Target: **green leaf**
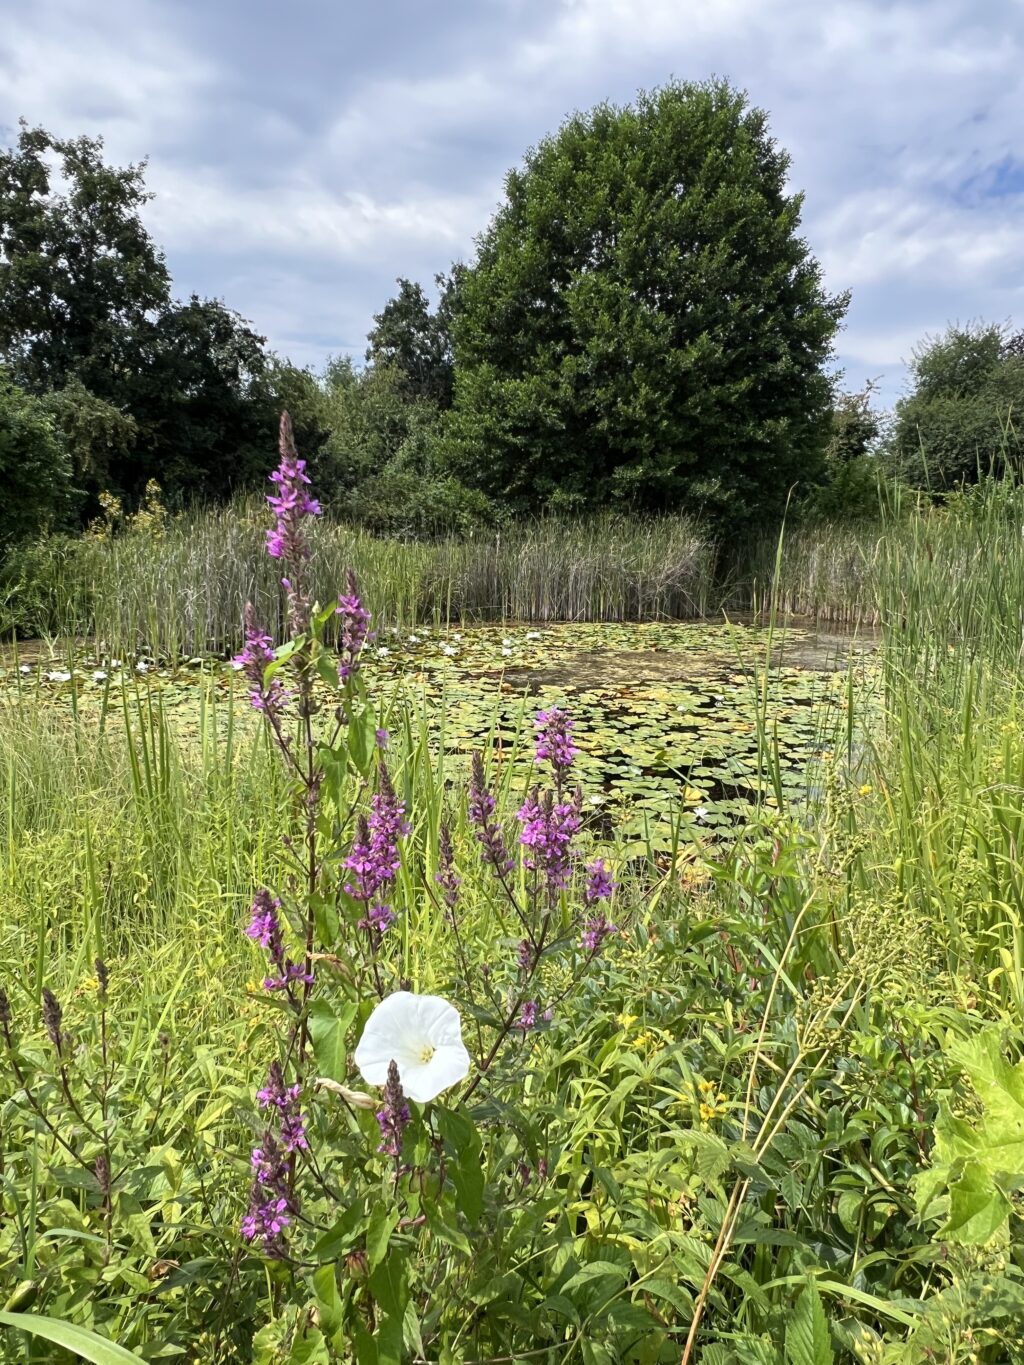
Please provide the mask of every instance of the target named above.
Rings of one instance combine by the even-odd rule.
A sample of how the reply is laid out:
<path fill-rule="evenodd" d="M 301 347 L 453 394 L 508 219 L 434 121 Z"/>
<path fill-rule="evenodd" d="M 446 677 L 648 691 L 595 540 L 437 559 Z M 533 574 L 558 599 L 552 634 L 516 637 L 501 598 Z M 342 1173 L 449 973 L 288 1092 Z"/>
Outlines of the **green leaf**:
<path fill-rule="evenodd" d="M 377 1209 L 371 1216 L 366 1239 L 366 1247 L 369 1269 L 372 1273 L 385 1257 L 392 1233 L 398 1225 L 400 1215 L 397 1209 L 391 1208 Z"/>
<path fill-rule="evenodd" d="M 801 1294 L 786 1329 L 785 1342 L 786 1365 L 833 1365 L 834 1359 L 828 1325 L 816 1284 L 811 1278 Z"/>
<path fill-rule="evenodd" d="M 992 1177 L 978 1161 L 967 1161 L 959 1178 L 950 1187 L 950 1202 L 949 1217 L 942 1234 L 951 1240 L 968 1245 L 984 1245 L 1003 1225 L 1011 1212 L 1011 1203 Z"/>
<path fill-rule="evenodd" d="M 93 1365 L 143 1365 L 141 1357 L 85 1328 L 48 1317 L 0 1312 L 0 1326 L 17 1329 L 67 1349 Z"/>
<path fill-rule="evenodd" d="M 320 1073 L 327 1077 L 340 1083 L 347 1079 L 347 1050 L 346 1041 L 348 1030 L 356 1011 L 355 1003 L 347 1002 L 336 1012 L 326 1000 L 318 999 L 312 1002 L 309 1011 L 309 1030 L 315 1056 Z"/>

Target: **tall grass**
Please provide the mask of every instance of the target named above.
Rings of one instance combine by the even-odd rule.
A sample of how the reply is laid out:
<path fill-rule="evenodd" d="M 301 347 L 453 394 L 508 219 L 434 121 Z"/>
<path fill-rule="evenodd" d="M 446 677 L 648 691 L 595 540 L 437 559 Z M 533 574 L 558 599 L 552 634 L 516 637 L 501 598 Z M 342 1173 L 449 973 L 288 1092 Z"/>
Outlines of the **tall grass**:
<path fill-rule="evenodd" d="M 689 518 L 678 516 L 646 520 L 612 519 L 567 524 L 540 519 L 487 537 L 419 542 L 387 540 L 325 520 L 314 529 L 313 589 L 327 601 L 353 567 L 377 621 L 400 625 L 443 620 L 615 620 L 693 617 L 712 608 L 715 554 L 709 533 Z M 0 604 L 0 630 L 47 636 L 91 636 L 111 651 L 147 650 L 174 657 L 226 652 L 238 643 L 242 606 L 251 599 L 264 620 L 273 621 L 282 600 L 274 563 L 264 553 L 265 509 L 258 501 L 191 513 L 171 522 L 159 535 L 134 531 L 111 539 L 53 539 L 25 549 L 8 561 Z"/>

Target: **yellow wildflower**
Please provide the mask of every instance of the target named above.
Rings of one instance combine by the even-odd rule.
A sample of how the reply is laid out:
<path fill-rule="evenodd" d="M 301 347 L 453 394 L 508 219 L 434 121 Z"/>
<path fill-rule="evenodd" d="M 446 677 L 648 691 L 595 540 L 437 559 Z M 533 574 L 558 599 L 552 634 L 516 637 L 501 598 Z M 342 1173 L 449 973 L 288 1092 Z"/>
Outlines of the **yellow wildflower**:
<path fill-rule="evenodd" d="M 632 1024 L 637 1021 L 638 1016 L 627 1013 L 621 1013 L 615 1017 L 617 1023 L 623 1031 L 628 1031 Z"/>
<path fill-rule="evenodd" d="M 858 789 L 858 794 L 863 797 L 871 794 L 873 790 L 872 784 L 864 783 Z"/>

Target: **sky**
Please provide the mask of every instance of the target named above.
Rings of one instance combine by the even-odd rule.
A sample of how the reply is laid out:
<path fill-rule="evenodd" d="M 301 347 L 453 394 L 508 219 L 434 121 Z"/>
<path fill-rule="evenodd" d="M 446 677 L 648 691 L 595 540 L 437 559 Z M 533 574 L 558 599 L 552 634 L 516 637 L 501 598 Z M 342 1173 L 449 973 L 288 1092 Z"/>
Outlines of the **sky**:
<path fill-rule="evenodd" d="M 332 353 L 364 354 L 366 333 L 402 275 L 430 285 L 436 273 L 472 256 L 474 239 L 500 204 L 505 173 L 570 113 L 606 100 L 619 104 L 668 80 L 726 77 L 769 114 L 772 133 L 792 156 L 791 187 L 805 194 L 802 229 L 832 291 L 851 289 L 852 301 L 836 350 L 845 388 L 878 379 L 878 401 L 888 405 L 902 393 L 914 345 L 952 323 L 1024 321 L 1024 0 L 445 0 L 274 0 L 0 0 L 0 141 L 12 143 L 20 116 L 61 136 L 102 134 L 111 162 L 148 160 L 146 221 L 167 256 L 176 294 L 217 296 L 244 315 L 281 355 L 318 369 Z"/>

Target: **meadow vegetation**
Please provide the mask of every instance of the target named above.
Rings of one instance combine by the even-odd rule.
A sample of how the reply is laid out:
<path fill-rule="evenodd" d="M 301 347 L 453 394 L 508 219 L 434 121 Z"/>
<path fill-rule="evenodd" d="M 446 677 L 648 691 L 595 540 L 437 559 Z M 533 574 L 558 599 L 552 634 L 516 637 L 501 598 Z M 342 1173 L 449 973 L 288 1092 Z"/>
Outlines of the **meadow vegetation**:
<path fill-rule="evenodd" d="M 504 709 L 496 681 L 490 729 L 478 703 L 471 744 L 432 674 L 418 690 L 370 643 L 355 596 L 317 591 L 330 610 L 274 660 L 250 623 L 243 677 L 192 673 L 194 703 L 178 717 L 156 669 L 50 681 L 10 656 L 0 740 L 5 800 L 3 1150 L 3 1353 L 6 1360 L 439 1361 L 994 1362 L 1023 1358 L 1020 1217 L 1024 939 L 1021 490 L 993 482 L 862 542 L 880 637 L 816 704 L 816 740 L 799 756 L 783 722 L 776 652 L 788 633 L 770 609 L 787 591 L 784 541 L 762 632 L 736 628 L 736 696 L 746 689 L 757 757 L 744 803 L 709 825 L 682 790 L 658 836 L 645 839 L 588 801 L 604 792 L 600 738 L 567 726 L 578 688 L 562 679 Z M 469 1073 L 424 1104 L 369 1086 L 351 1059 L 377 1001 L 402 989 L 447 998 L 460 1012 Z M 253 1187 L 268 1137 L 277 1144 L 285 1222 L 253 1233 Z M 281 1124 L 300 1113 L 303 1137 L 286 1153 L 255 1096 L 283 1066 Z M 356 853 L 380 832 L 383 801 L 396 854 L 371 891 Z M 281 900 L 280 939 L 246 937 L 260 889 Z M 315 577 L 330 533 L 319 526 L 308 577 L 280 601 L 286 631 Z M 250 688 L 293 741 L 284 755 L 247 700 Z M 297 985 L 267 990 L 262 981 L 294 968 Z M 435 638 L 453 653 L 471 645 L 443 628 Z M 366 928 L 382 904 L 395 922 Z"/>

